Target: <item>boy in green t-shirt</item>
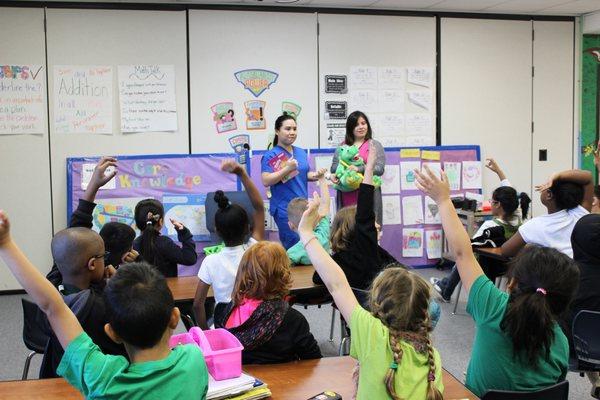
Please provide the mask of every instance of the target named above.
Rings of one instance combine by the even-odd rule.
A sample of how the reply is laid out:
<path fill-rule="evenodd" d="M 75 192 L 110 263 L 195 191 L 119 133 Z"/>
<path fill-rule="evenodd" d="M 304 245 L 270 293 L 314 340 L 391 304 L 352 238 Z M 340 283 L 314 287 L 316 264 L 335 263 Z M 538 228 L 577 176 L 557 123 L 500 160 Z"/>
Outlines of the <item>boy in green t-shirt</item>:
<path fill-rule="evenodd" d="M 328 252 L 330 251 L 329 237 L 330 233 L 330 222 L 328 217 L 330 209 L 330 197 L 328 185 L 325 178 L 321 177 L 318 182 L 320 190 L 320 202 L 318 211 L 321 218 L 314 229 L 314 233 L 317 239 Z M 299 197 L 291 200 L 288 204 L 287 210 L 288 216 L 288 225 L 292 231 L 297 232 L 300 220 L 308 204 L 308 200 L 304 198 Z M 292 263 L 296 265 L 310 265 L 311 262 L 300 240 L 298 242 L 287 250 L 287 254 Z"/>
<path fill-rule="evenodd" d="M 195 398 L 205 399 L 208 383 L 208 375 L 206 365 L 200 349 L 194 346 L 178 346 L 172 350 L 168 347 L 168 341 L 179 320 L 180 315 L 164 277 L 147 263 L 133 263 L 123 265 L 107 284 L 104 291 L 109 322 L 105 326 L 106 333 L 115 342 L 124 344 L 131 362 L 124 357 L 103 354 L 83 330 L 79 322 L 60 294 L 27 258 L 11 238 L 9 220 L 4 212 L 0 210 L 0 256 L 20 283 L 46 315 L 55 334 L 65 351 L 57 372 L 76 388 L 87 398 L 139 399 L 158 398 L 162 399 Z M 95 260 L 105 256 L 103 248 L 101 252 L 91 258 Z"/>

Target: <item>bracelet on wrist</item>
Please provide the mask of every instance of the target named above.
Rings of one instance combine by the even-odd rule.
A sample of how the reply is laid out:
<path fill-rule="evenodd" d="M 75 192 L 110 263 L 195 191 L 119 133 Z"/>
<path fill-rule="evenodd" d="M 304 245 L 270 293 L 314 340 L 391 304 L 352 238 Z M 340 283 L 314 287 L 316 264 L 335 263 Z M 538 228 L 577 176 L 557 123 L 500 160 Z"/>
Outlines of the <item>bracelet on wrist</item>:
<path fill-rule="evenodd" d="M 307 246 L 313 239 L 316 239 L 316 237 L 315 235 L 311 235 L 308 239 L 302 241 L 302 243 L 305 250 Z"/>

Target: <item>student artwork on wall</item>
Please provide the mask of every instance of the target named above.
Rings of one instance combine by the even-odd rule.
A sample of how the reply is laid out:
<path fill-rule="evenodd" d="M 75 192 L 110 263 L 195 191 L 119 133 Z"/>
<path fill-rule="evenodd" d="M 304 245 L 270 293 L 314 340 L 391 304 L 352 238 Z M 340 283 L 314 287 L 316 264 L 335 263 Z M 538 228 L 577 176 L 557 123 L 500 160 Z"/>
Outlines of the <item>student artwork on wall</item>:
<path fill-rule="evenodd" d="M 402 230 L 402 256 L 407 258 L 416 257 L 423 257 L 423 234 L 424 230 L 421 228 L 406 228 Z"/>
<path fill-rule="evenodd" d="M 217 132 L 220 133 L 231 131 L 237 129 L 237 125 L 235 117 L 235 112 L 233 108 L 234 106 L 232 102 L 222 102 L 211 106 L 211 110 L 215 124 Z"/>
<path fill-rule="evenodd" d="M 382 221 L 384 225 L 398 225 L 402 224 L 402 218 L 401 214 L 400 201 L 398 196 L 382 196 L 382 210 L 383 212 L 382 217 L 383 217 Z"/>
<path fill-rule="evenodd" d="M 427 259 L 437 259 L 441 258 L 442 254 L 442 230 L 432 230 L 425 232 L 426 239 L 426 243 Z"/>
<path fill-rule="evenodd" d="M 439 213 L 439 209 L 435 201 L 428 196 L 424 196 L 424 204 L 425 224 L 441 224 L 441 217 Z"/>
<path fill-rule="evenodd" d="M 54 131 L 58 133 L 87 133 L 112 134 L 113 71 L 111 66 L 54 66 L 54 85 L 53 89 L 54 107 Z"/>
<path fill-rule="evenodd" d="M 252 100 L 250 101 L 246 101 L 244 104 L 246 119 L 246 129 L 251 130 L 261 130 L 266 129 L 265 108 L 267 102 L 260 100 Z"/>
<path fill-rule="evenodd" d="M 400 164 L 400 170 L 401 182 L 400 180 L 402 190 L 416 190 L 417 188 L 415 184 L 416 179 L 416 175 L 414 174 L 414 170 L 420 170 L 421 166 L 420 161 L 401 161 Z"/>
<path fill-rule="evenodd" d="M 451 191 L 460 190 L 461 186 L 461 176 L 462 164 L 459 162 L 444 162 L 444 170 L 447 176 L 450 188 Z"/>
<path fill-rule="evenodd" d="M 462 185 L 463 189 L 482 189 L 482 167 L 481 162 L 477 161 L 463 161 L 462 166 L 462 178 L 463 180 Z"/>
<path fill-rule="evenodd" d="M 279 75 L 278 73 L 264 69 L 248 69 L 235 72 L 234 75 L 237 81 L 241 83 L 248 91 L 258 98 L 263 92 L 269 88 L 276 82 Z"/>
<path fill-rule="evenodd" d="M 299 116 L 302 109 L 303 108 L 299 105 L 291 101 L 283 101 L 282 104 L 282 114 L 290 115 L 294 117 L 297 120 Z"/>
<path fill-rule="evenodd" d="M 382 194 L 396 194 L 400 193 L 400 165 L 385 165 L 385 171 L 382 177 L 382 181 L 381 190 Z"/>
<path fill-rule="evenodd" d="M 43 134 L 45 130 L 45 116 L 44 71 L 42 65 L 0 65 L 0 135 L 31 134 Z"/>
<path fill-rule="evenodd" d="M 402 208 L 404 225 L 419 225 L 424 223 L 424 219 L 422 199 L 422 195 L 416 195 L 412 196 L 406 196 L 402 197 Z"/>
<path fill-rule="evenodd" d="M 118 67 L 119 93 L 121 116 L 121 131 L 125 133 L 133 132 L 166 131 L 177 131 L 177 116 L 175 86 L 175 70 L 173 65 L 129 65 Z"/>

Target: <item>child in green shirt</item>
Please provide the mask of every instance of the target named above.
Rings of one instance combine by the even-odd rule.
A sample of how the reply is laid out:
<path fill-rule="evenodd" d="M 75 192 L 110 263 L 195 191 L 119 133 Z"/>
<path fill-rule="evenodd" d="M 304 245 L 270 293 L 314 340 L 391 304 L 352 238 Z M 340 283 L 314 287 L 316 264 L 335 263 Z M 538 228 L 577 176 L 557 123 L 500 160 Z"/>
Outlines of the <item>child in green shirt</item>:
<path fill-rule="evenodd" d="M 0 210 L 0 256 L 16 278 L 46 315 L 54 332 L 65 352 L 58 369 L 58 374 L 62 376 L 88 399 L 100 398 L 104 399 L 193 398 L 205 399 L 209 377 L 201 350 L 194 346 L 178 346 L 172 350 L 168 347 L 168 341 L 179 320 L 180 315 L 164 277 L 150 265 L 143 263 L 124 264 L 107 284 L 104 292 L 109 322 L 105 326 L 106 333 L 115 342 L 124 344 L 131 362 L 124 357 L 103 354 L 83 330 L 79 322 L 60 294 L 53 286 L 26 257 L 11 238 L 9 220 L 4 212 Z M 102 250 L 87 263 L 103 263 L 104 251 L 102 246 Z M 103 268 L 98 268 L 100 274 L 104 273 Z"/>

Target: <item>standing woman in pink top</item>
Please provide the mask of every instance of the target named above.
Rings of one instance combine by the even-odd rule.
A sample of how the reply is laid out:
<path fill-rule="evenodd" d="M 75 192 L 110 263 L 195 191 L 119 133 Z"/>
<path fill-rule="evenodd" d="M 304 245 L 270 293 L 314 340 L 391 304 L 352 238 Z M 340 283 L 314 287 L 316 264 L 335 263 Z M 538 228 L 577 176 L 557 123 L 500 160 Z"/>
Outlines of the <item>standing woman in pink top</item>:
<path fill-rule="evenodd" d="M 359 154 L 366 163 L 360 167 L 350 166 L 349 168 L 354 169 L 363 175 L 364 169 L 369 156 L 369 143 L 372 142 L 376 150 L 377 157 L 373 171 L 374 175 L 381 176 L 384 174 L 385 166 L 385 154 L 383 146 L 377 141 L 372 138 L 372 130 L 367 116 L 362 111 L 354 111 L 348 117 L 346 123 L 346 133 L 344 142 L 339 145 L 335 152 L 330 170 L 331 173 L 334 174 L 338 166 L 339 147 L 343 145 L 355 145 L 359 150 Z M 344 192 L 338 191 L 336 201 L 338 210 L 344 207 L 357 205 L 358 196 L 358 190 L 348 192 Z M 380 188 L 376 188 L 374 194 L 374 208 L 376 221 L 380 226 L 382 222 L 382 200 Z M 332 183 L 337 183 L 337 177 L 333 174 L 331 177 Z"/>

